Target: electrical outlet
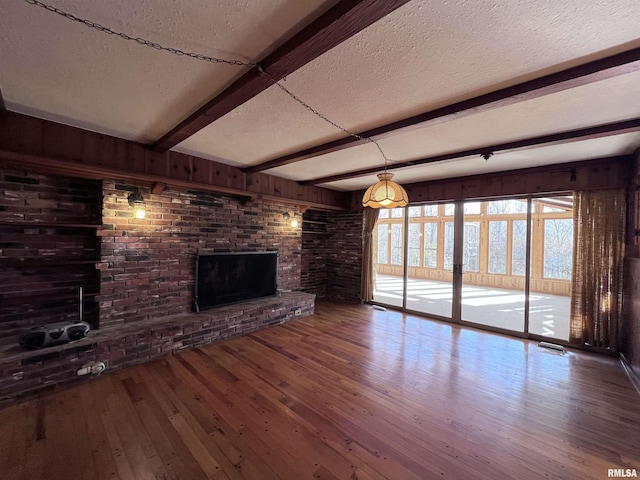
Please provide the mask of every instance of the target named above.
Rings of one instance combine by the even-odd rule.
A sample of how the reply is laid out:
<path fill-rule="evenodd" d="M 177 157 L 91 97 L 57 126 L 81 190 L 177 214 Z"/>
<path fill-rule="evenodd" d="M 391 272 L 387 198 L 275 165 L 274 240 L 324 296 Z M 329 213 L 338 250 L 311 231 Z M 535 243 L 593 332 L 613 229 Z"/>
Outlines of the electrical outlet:
<path fill-rule="evenodd" d="M 90 374 L 98 374 L 103 372 L 106 368 L 105 363 L 101 362 L 97 362 L 94 364 L 86 365 L 77 371 L 77 376 L 82 376 Z"/>
<path fill-rule="evenodd" d="M 300 316 L 301 314 L 301 309 L 296 309 L 294 313 L 295 315 L 296 316 Z"/>
<path fill-rule="evenodd" d="M 102 373 L 105 369 L 106 371 L 106 367 L 105 363 L 101 362 L 98 362 L 91 366 L 91 373 L 93 374 L 97 374 Z"/>

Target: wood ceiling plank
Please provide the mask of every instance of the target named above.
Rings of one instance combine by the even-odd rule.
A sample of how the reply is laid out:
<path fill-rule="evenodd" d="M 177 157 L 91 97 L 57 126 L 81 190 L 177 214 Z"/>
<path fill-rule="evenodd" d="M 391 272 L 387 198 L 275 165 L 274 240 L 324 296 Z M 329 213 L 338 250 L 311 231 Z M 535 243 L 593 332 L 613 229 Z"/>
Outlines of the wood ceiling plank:
<path fill-rule="evenodd" d="M 551 94 L 640 70 L 640 47 L 587 63 L 469 99 L 403 119 L 362 132 L 357 132 L 360 137 L 380 140 L 388 136 L 418 128 L 422 128 L 480 113 L 493 109 L 531 100 Z M 350 136 L 305 149 L 243 169 L 247 173 L 253 173 L 297 162 L 360 145 L 368 141 Z"/>
<path fill-rule="evenodd" d="M 394 163 L 387 166 L 387 170 L 392 170 L 407 167 L 439 162 L 476 155 L 517 150 L 537 146 L 548 146 L 580 141 L 640 131 L 640 118 L 591 127 L 530 138 L 496 145 L 477 147 L 472 149 L 461 151 L 414 160 Z M 298 182 L 302 185 L 315 185 L 357 177 L 382 171 L 383 167 L 377 166 L 369 168 Z"/>
<path fill-rule="evenodd" d="M 265 73 L 261 73 L 257 67 L 252 68 L 220 94 L 205 104 L 187 118 L 182 121 L 152 145 L 152 149 L 160 151 L 166 151 L 265 90 L 278 81 L 359 32 L 408 2 L 410 0 L 342 0 L 265 58 L 257 62 Z"/>

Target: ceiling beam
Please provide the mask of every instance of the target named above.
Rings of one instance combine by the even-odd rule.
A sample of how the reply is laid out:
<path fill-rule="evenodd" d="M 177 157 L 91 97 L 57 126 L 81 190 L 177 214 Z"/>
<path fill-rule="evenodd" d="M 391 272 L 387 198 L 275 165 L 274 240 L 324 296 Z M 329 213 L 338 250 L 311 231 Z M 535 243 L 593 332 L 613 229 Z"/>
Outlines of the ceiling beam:
<path fill-rule="evenodd" d="M 517 103 L 530 100 L 554 93 L 640 70 L 640 47 L 631 50 L 587 63 L 561 71 L 459 102 L 358 133 L 360 137 L 380 140 L 388 136 L 418 128 L 422 128 Z M 246 173 L 253 173 L 293 163 L 307 159 L 361 145 L 367 141 L 350 136 L 299 151 L 243 169 Z"/>
<path fill-rule="evenodd" d="M 151 187 L 151 193 L 157 195 L 161 194 L 167 187 L 168 186 L 164 183 L 160 182 L 154 182 Z"/>
<path fill-rule="evenodd" d="M 640 131 L 640 118 L 586 128 L 535 137 L 501 144 L 484 146 L 415 160 L 411 160 L 389 164 L 386 170 L 390 170 L 433 163 L 477 155 L 478 156 L 535 147 L 556 145 L 573 142 L 599 138 L 633 132 Z M 301 185 L 315 185 L 382 172 L 383 166 L 369 168 L 298 182 Z"/>
<path fill-rule="evenodd" d="M 408 2 L 410 0 L 342 0 L 304 28 L 271 54 L 257 62 L 265 73 L 260 73 L 257 67 L 252 68 L 217 96 L 205 104 L 169 131 L 153 144 L 152 149 L 159 151 L 166 151 L 189 137 L 270 87 L 275 83 L 351 37 Z"/>

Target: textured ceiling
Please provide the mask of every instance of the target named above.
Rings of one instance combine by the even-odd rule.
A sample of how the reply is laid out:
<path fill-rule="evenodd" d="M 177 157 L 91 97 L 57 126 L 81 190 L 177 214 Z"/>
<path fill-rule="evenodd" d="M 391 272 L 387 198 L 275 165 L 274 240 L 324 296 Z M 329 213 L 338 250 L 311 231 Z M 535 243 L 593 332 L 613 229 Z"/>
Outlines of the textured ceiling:
<path fill-rule="evenodd" d="M 638 0 L 583 1 L 495 0 L 444 1 L 413 0 L 286 77 L 283 84 L 306 102 L 348 130 L 361 131 L 640 46 Z M 247 71 L 246 67 L 212 64 L 173 55 L 102 33 L 19 0 L 0 4 L 0 87 L 8 109 L 150 144 Z M 232 0 L 212 2 L 208 0 L 104 0 L 96 3 L 79 0 L 50 0 L 56 7 L 130 35 L 188 51 L 251 62 L 259 60 L 337 2 L 318 0 Z M 635 72 L 444 122 L 387 136 L 379 143 L 393 163 L 640 117 L 640 73 Z M 174 147 L 178 150 L 238 166 L 250 166 L 345 136 L 343 132 L 314 115 L 273 86 Z M 629 153 L 640 146 L 640 134 L 628 134 L 497 154 L 487 162 L 476 157 L 396 170 L 396 180 L 410 182 L 521 168 Z M 381 165 L 383 161 L 375 147 L 369 143 L 266 171 L 271 174 L 300 181 Z M 327 187 L 342 190 L 362 189 L 376 179 L 371 175 L 329 183 Z"/>
<path fill-rule="evenodd" d="M 0 86 L 9 109 L 142 142 L 152 142 L 243 73 L 246 67 L 215 64 L 177 56 L 100 32 L 19 0 L 3 1 L 0 7 Z M 202 54 L 251 62 L 265 55 L 331 5 L 321 0 L 210 1 L 206 0 L 105 0 L 89 2 L 85 0 L 51 0 L 51 4 L 62 10 L 134 37 L 142 37 L 166 46 Z"/>

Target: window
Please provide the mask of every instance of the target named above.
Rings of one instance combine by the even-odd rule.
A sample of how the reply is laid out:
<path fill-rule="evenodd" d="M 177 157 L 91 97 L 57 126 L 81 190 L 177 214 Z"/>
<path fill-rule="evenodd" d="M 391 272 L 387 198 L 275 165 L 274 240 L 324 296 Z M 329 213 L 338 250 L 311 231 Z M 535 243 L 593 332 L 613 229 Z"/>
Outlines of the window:
<path fill-rule="evenodd" d="M 424 208 L 424 216 L 427 217 L 437 217 L 438 215 L 438 205 L 426 205 L 422 208 Z"/>
<path fill-rule="evenodd" d="M 455 212 L 455 204 L 449 203 L 444 205 L 444 215 L 447 216 L 453 216 Z"/>
<path fill-rule="evenodd" d="M 402 236 L 403 224 L 395 223 L 391 225 L 391 264 L 396 265 L 402 265 L 402 252 L 403 248 L 402 243 Z"/>
<path fill-rule="evenodd" d="M 422 207 L 418 206 L 410 206 L 412 207 L 408 207 L 408 215 L 410 218 L 421 217 L 422 215 Z"/>
<path fill-rule="evenodd" d="M 550 207 L 545 205 L 544 207 L 543 205 L 543 212 L 546 213 L 564 213 L 567 211 L 566 209 Z"/>
<path fill-rule="evenodd" d="M 510 199 L 506 200 L 500 200 L 488 202 L 488 209 L 487 214 L 492 215 L 509 214 L 526 213 L 527 208 L 527 204 L 526 200 L 517 200 Z"/>
<path fill-rule="evenodd" d="M 488 262 L 488 272 L 491 274 L 507 274 L 507 221 L 489 221 L 489 228 Z"/>
<path fill-rule="evenodd" d="M 471 215 L 476 215 L 481 213 L 481 202 L 465 202 L 464 205 L 464 214 Z"/>
<path fill-rule="evenodd" d="M 455 203 L 414 205 L 405 208 L 381 209 L 378 225 L 379 241 L 377 247 L 378 264 L 387 266 L 383 274 L 398 275 L 405 259 L 405 241 L 407 246 L 406 259 L 409 267 L 452 271 Z M 479 202 L 462 202 L 464 238 L 462 247 L 464 271 L 492 275 L 503 275 L 522 277 L 526 274 L 527 200 L 512 198 Z M 532 253 L 531 274 L 534 279 L 570 280 L 572 255 L 572 229 L 571 197 L 532 198 L 532 209 L 531 244 Z M 408 274 L 431 279 L 433 272 L 412 271 Z M 406 214 L 409 219 L 405 240 L 404 222 Z M 569 206 L 565 207 L 560 202 L 564 202 Z"/>
<path fill-rule="evenodd" d="M 404 212 L 404 208 L 393 208 L 395 209 L 391 209 L 391 218 L 403 218 Z"/>
<path fill-rule="evenodd" d="M 464 222 L 463 253 L 463 257 L 464 271 L 473 272 L 479 272 L 479 255 L 480 233 L 480 222 Z"/>
<path fill-rule="evenodd" d="M 571 280 L 572 276 L 573 233 L 573 219 L 544 219 L 544 266 L 543 277 L 548 278 L 567 280 Z"/>
<path fill-rule="evenodd" d="M 453 222 L 445 222 L 444 255 L 444 269 L 452 272 L 453 262 L 454 238 L 454 226 Z"/>
<path fill-rule="evenodd" d="M 378 247 L 377 262 L 380 264 L 387 264 L 389 260 L 388 257 L 388 244 L 389 226 L 386 224 L 379 224 L 378 227 Z"/>
<path fill-rule="evenodd" d="M 420 267 L 420 241 L 421 233 L 420 231 L 421 227 L 421 223 L 410 223 L 408 233 L 408 265 L 413 266 Z"/>
<path fill-rule="evenodd" d="M 438 224 L 434 222 L 424 223 L 424 266 L 428 268 L 437 268 L 437 259 L 438 237 Z"/>
<path fill-rule="evenodd" d="M 513 275 L 524 276 L 526 272 L 526 220 L 513 220 L 512 243 L 512 269 L 511 274 Z"/>

